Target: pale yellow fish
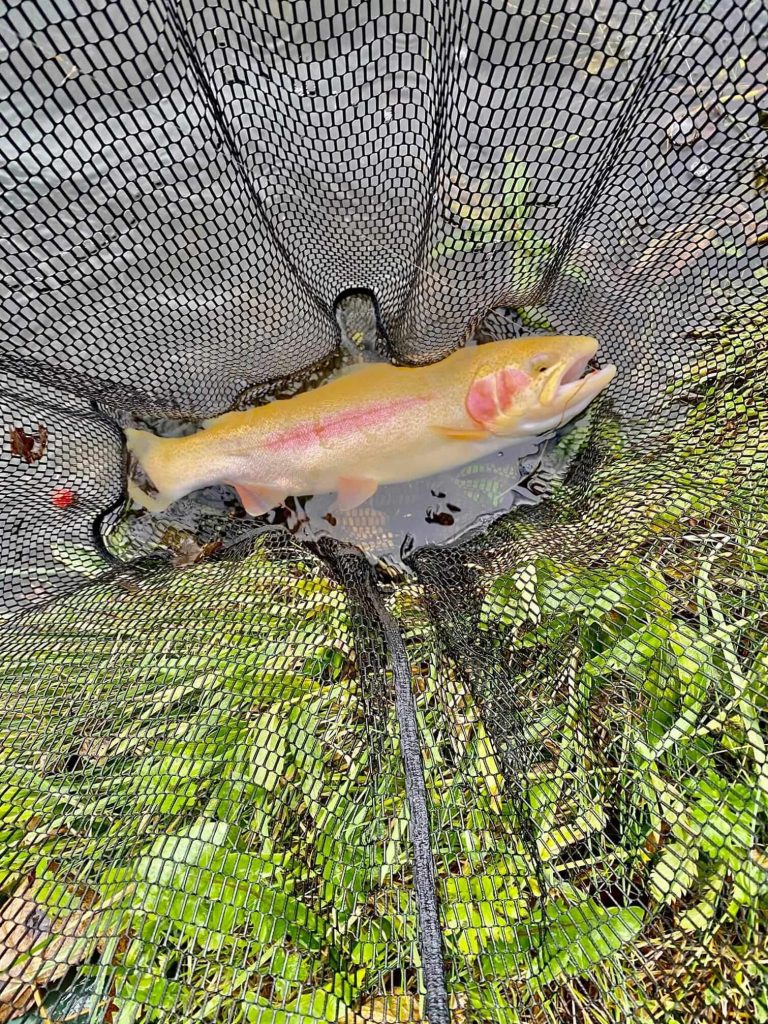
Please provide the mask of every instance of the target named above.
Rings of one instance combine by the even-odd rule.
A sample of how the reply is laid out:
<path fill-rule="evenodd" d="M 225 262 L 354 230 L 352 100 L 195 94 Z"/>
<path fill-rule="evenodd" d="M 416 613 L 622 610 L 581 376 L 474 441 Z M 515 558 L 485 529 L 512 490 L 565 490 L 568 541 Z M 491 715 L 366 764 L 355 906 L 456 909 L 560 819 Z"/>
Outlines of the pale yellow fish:
<path fill-rule="evenodd" d="M 289 496 L 337 493 L 336 509 L 352 509 L 372 496 L 380 484 L 404 482 L 457 468 L 506 445 L 547 433 L 578 415 L 612 380 L 616 370 L 611 364 L 582 376 L 598 347 L 595 339 L 577 336 L 552 336 L 499 341 L 456 351 L 442 361 L 423 367 L 398 367 L 388 364 L 363 364 L 314 390 L 244 411 L 227 412 L 208 421 L 200 432 L 181 438 L 160 438 L 147 431 L 126 430 L 128 446 L 158 493 L 150 498 L 131 480 L 128 493 L 141 505 L 159 512 L 188 493 L 215 483 L 234 487 L 248 513 L 259 516 Z"/>

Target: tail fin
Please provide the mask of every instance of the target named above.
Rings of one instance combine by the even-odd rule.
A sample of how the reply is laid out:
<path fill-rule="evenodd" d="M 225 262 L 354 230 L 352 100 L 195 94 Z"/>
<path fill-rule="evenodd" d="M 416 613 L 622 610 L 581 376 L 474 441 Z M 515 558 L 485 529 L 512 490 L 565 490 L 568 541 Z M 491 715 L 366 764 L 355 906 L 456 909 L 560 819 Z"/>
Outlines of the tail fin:
<path fill-rule="evenodd" d="M 180 496 L 175 493 L 168 473 L 167 462 L 161 450 L 167 443 L 169 439 L 159 437 L 147 431 L 128 428 L 124 430 L 128 451 L 135 459 L 147 479 L 148 492 L 144 490 L 136 480 L 129 478 L 127 484 L 127 491 L 130 498 L 140 506 L 155 512 L 162 512 Z"/>

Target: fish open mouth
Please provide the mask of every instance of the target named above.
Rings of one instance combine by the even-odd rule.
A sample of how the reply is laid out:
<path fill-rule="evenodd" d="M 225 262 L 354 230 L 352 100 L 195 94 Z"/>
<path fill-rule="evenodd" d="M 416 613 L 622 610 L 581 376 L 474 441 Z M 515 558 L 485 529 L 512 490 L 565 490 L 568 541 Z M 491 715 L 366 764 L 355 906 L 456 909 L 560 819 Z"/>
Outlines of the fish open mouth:
<path fill-rule="evenodd" d="M 574 382 L 580 379 L 589 365 L 595 363 L 594 356 L 580 356 L 575 358 L 562 374 L 560 380 L 560 386 Z"/>
<path fill-rule="evenodd" d="M 616 369 L 613 364 L 607 364 L 601 368 L 597 366 L 594 356 L 578 356 L 566 368 L 560 378 L 556 393 L 558 398 L 564 398 L 570 402 L 577 398 L 589 401 L 608 385 L 615 375 Z"/>

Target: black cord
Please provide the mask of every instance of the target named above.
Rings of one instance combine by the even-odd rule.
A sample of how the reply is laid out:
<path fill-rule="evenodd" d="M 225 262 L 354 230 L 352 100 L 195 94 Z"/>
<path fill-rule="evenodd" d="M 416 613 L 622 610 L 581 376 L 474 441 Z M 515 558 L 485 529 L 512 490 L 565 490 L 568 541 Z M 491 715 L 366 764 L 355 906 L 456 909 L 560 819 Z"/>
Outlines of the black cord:
<path fill-rule="evenodd" d="M 369 598 L 379 620 L 390 656 L 395 686 L 395 698 L 407 798 L 410 816 L 409 828 L 413 857 L 413 880 L 418 916 L 419 947 L 424 979 L 426 1018 L 429 1024 L 450 1024 L 450 1014 L 446 984 L 435 870 L 428 810 L 428 799 L 416 717 L 416 707 L 411 684 L 410 666 L 403 638 L 396 622 L 385 606 L 375 585 L 369 581 Z"/>
<path fill-rule="evenodd" d="M 418 941 L 424 981 L 425 1015 L 429 1024 L 450 1024 L 451 1019 L 446 982 L 435 865 L 433 855 L 427 793 L 408 655 L 398 624 L 385 605 L 371 565 L 357 550 L 324 537 L 315 547 L 368 618 L 377 620 L 388 653 L 393 675 L 395 703 L 409 814 L 409 833 L 412 851 L 413 886 L 417 910 Z"/>

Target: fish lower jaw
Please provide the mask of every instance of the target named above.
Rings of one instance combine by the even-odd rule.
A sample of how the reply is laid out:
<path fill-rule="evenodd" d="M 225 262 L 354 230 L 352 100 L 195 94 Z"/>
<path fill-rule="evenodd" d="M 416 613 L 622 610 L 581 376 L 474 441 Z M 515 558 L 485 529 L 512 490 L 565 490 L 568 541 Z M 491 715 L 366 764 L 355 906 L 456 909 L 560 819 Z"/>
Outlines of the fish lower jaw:
<path fill-rule="evenodd" d="M 516 433 L 521 438 L 529 438 L 542 437 L 559 429 L 568 423 L 586 409 L 592 400 L 591 398 L 569 408 L 565 408 L 544 419 L 533 422 L 527 422 L 519 423 Z"/>
<path fill-rule="evenodd" d="M 533 435 L 558 429 L 568 423 L 583 412 L 611 382 L 615 376 L 616 370 L 612 364 L 608 364 L 603 369 L 594 371 L 586 377 L 560 385 L 557 390 L 554 401 L 549 403 L 551 412 L 549 417 L 530 423 L 520 422 L 520 428 L 529 430 Z"/>

